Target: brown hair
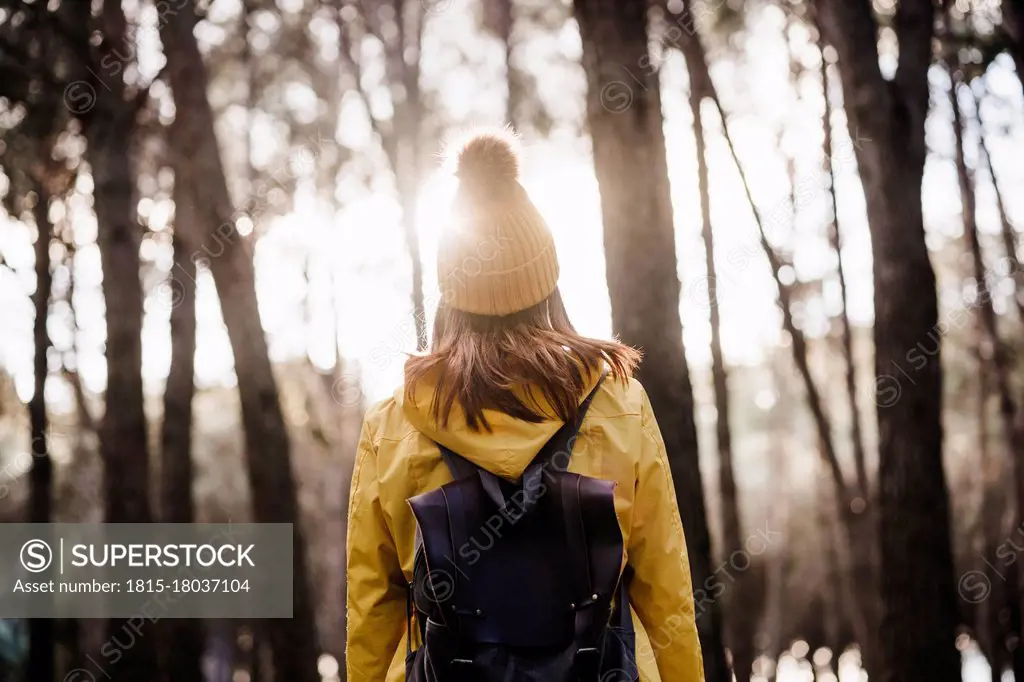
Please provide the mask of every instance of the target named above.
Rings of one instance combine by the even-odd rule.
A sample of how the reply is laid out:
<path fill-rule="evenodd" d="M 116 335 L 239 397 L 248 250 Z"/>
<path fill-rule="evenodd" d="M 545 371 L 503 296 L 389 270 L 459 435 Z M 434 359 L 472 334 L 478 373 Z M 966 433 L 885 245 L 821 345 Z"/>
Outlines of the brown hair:
<path fill-rule="evenodd" d="M 579 335 L 569 320 L 557 287 L 553 294 L 535 306 L 507 316 L 486 316 L 467 313 L 440 304 L 436 317 L 431 351 L 425 355 L 409 357 L 405 366 L 405 395 L 411 400 L 416 384 L 434 371 L 438 373 L 431 409 L 433 418 L 446 427 L 456 400 L 465 412 L 468 426 L 474 430 L 491 430 L 484 415 L 484 408 L 494 409 L 525 421 L 536 423 L 551 418 L 534 399 L 528 405 L 515 394 L 513 387 L 528 386 L 540 393 L 554 409 L 556 417 L 567 423 L 576 417 L 580 400 L 588 384 L 588 375 L 602 370 L 606 362 L 614 379 L 624 380 L 631 376 L 640 358 L 640 351 L 617 342 L 592 339 Z"/>

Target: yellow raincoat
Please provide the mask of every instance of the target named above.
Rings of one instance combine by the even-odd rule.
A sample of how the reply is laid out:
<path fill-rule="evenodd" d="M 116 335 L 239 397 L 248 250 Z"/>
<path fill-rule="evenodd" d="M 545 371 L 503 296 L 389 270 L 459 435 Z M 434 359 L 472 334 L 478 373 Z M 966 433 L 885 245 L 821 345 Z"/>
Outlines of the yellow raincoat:
<path fill-rule="evenodd" d="M 373 407 L 366 415 L 356 457 L 349 508 L 347 584 L 348 624 L 347 666 L 348 682 L 399 682 L 404 679 L 406 644 L 406 587 L 413 571 L 415 520 L 405 500 L 453 480 L 434 442 L 439 442 L 495 474 L 510 479 L 519 477 L 537 452 L 562 424 L 556 420 L 528 423 L 494 411 L 486 412 L 492 433 L 470 431 L 462 411 L 456 408 L 444 430 L 431 418 L 429 409 L 434 387 L 422 381 L 412 402 L 404 399 L 404 389 Z M 608 378 L 602 383 L 585 418 L 570 461 L 569 471 L 617 482 L 614 504 L 626 547 L 626 559 L 635 572 L 629 591 L 637 633 L 637 660 L 643 682 L 704 682 L 702 662 L 695 620 L 690 574 L 682 525 L 672 486 L 664 444 L 645 391 L 637 381 L 621 382 Z"/>

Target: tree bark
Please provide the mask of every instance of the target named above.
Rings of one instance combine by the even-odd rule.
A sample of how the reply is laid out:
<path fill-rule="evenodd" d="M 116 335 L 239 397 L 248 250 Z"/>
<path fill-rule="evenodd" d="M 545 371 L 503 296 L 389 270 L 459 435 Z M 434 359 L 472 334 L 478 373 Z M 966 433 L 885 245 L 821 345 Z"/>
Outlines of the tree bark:
<path fill-rule="evenodd" d="M 390 124 L 379 121 L 373 114 L 369 94 L 362 84 L 363 70 L 357 47 L 363 35 L 354 35 L 351 22 L 342 17 L 342 0 L 332 0 L 337 11 L 335 17 L 340 37 L 339 57 L 348 66 L 355 81 L 355 89 L 362 101 L 372 129 L 379 139 L 395 181 L 395 187 L 402 212 L 402 225 L 411 262 L 412 288 L 411 294 L 417 350 L 422 352 L 427 346 L 427 337 L 422 262 L 420 250 L 417 209 L 418 182 L 422 168 L 424 105 L 420 83 L 422 40 L 428 5 L 422 2 L 409 3 L 405 0 L 393 0 L 394 40 L 387 38 L 389 32 L 381 29 L 377 4 L 359 0 L 351 4 L 363 19 L 364 29 L 380 41 L 384 54 L 386 84 L 391 93 L 394 115 Z"/>
<path fill-rule="evenodd" d="M 316 664 L 319 649 L 307 569 L 306 544 L 300 522 L 295 479 L 291 467 L 290 444 L 260 318 L 255 289 L 255 276 L 250 245 L 235 229 L 236 217 L 229 195 L 215 131 L 213 113 L 206 95 L 207 76 L 193 31 L 196 21 L 194 7 L 187 2 L 160 25 L 168 62 L 168 72 L 177 110 L 171 131 L 173 141 L 175 177 L 188 179 L 188 195 L 194 199 L 196 220 L 194 226 L 183 222 L 184 236 L 197 258 L 206 259 L 216 286 L 235 361 L 246 446 L 246 454 L 256 523 L 294 523 L 294 567 L 293 619 L 266 621 L 266 630 L 273 653 L 276 676 L 290 682 L 319 682 Z"/>
<path fill-rule="evenodd" d="M 34 390 L 29 405 L 32 465 L 30 476 L 30 494 L 28 522 L 38 524 L 52 523 L 53 465 L 48 445 L 48 420 L 45 396 L 45 387 L 48 374 L 48 353 L 50 346 L 47 324 L 52 282 L 49 250 L 53 229 L 48 214 L 50 197 L 42 182 L 36 182 L 36 201 L 33 211 L 36 226 L 35 261 L 36 286 L 32 297 L 35 313 L 33 329 L 34 347 Z M 55 619 L 36 619 L 29 620 L 29 644 L 28 679 L 50 682 L 55 676 Z"/>
<path fill-rule="evenodd" d="M 181 235 L 186 230 L 180 226 L 195 219 L 191 198 L 185 195 L 186 182 L 176 180 L 174 192 L 175 212 L 175 234 L 173 238 L 173 266 L 168 282 L 171 310 L 170 319 L 171 361 L 165 388 L 162 431 L 161 490 L 162 521 L 169 523 L 195 523 L 191 437 L 193 419 L 194 377 L 194 360 L 196 345 L 196 267 Z M 169 680 L 202 680 L 203 631 L 201 621 L 189 619 L 172 619 L 167 621 L 165 652 L 169 654 L 164 665 Z"/>
<path fill-rule="evenodd" d="M 521 78 L 513 63 L 514 46 L 513 39 L 513 31 L 515 24 L 515 0 L 493 0 L 496 11 L 496 25 L 499 38 L 502 42 L 504 49 L 504 62 L 506 77 L 506 110 L 505 119 L 515 130 L 519 131 L 521 126 L 519 113 L 523 97 Z"/>
<path fill-rule="evenodd" d="M 991 179 L 996 196 L 996 200 L 1001 226 L 1001 236 L 1004 248 L 1006 252 L 1015 286 L 1014 299 L 1020 320 L 1024 322 L 1024 264 L 1021 260 L 1017 242 L 1017 233 L 1010 219 L 1001 187 L 993 166 L 991 156 L 989 152 L 983 125 L 979 119 L 979 160 L 985 167 Z"/>
<path fill-rule="evenodd" d="M 878 498 L 881 590 L 884 614 L 879 632 L 886 678 L 894 682 L 928 679 L 938 682 L 960 680 L 960 657 L 954 645 L 957 612 L 954 570 L 950 541 L 949 499 L 942 463 L 941 376 L 938 342 L 938 312 L 935 279 L 925 241 L 921 199 L 921 189 L 926 149 L 923 123 L 928 111 L 928 71 L 932 58 L 934 7 L 931 0 L 903 0 L 898 4 L 894 23 L 900 50 L 898 67 L 893 81 L 885 81 L 878 66 L 877 27 L 869 0 L 818 0 L 826 40 L 837 49 L 851 137 L 868 136 L 870 143 L 854 146 L 865 190 L 874 264 L 876 401 L 879 430 Z"/>
<path fill-rule="evenodd" d="M 132 143 L 135 126 L 135 106 L 127 99 L 121 71 L 99 68 L 90 70 L 96 105 L 86 114 L 83 127 L 87 143 L 85 157 L 92 172 L 105 305 L 107 380 L 105 407 L 99 430 L 100 451 L 104 466 L 105 521 L 112 523 L 149 523 L 152 519 L 149 490 L 150 467 L 142 376 L 142 351 L 143 293 L 140 278 L 140 246 L 143 229 L 137 219 Z M 161 679 L 155 637 L 140 636 L 117 663 L 117 678 L 141 682 Z M 98 27 L 103 36 L 103 59 L 124 67 L 124 61 L 115 52 L 127 38 L 127 21 L 119 3 L 104 2 Z M 112 619 L 108 624 L 108 635 L 123 641 L 131 626 L 123 619 Z M 88 5 L 82 10 L 85 16 L 82 25 L 89 25 Z M 89 48 L 84 45 L 81 53 L 88 58 Z"/>
<path fill-rule="evenodd" d="M 792 313 L 792 289 L 781 280 L 782 260 L 768 241 L 761 212 L 754 201 L 750 185 L 729 131 L 727 118 L 709 71 L 705 52 L 697 33 L 684 32 L 680 37 L 679 47 L 683 52 L 691 78 L 715 105 L 721 118 L 723 134 L 735 163 L 759 232 L 760 243 L 768 261 L 779 295 L 779 304 L 783 317 L 783 327 L 792 339 L 792 355 L 802 379 L 824 459 L 834 481 L 838 511 L 850 548 L 848 569 L 842 573 L 841 588 L 847 597 L 842 602 L 851 610 L 850 615 L 858 640 L 864 651 L 865 666 L 872 672 L 878 656 L 874 624 L 878 620 L 876 603 L 871 597 L 875 593 L 875 554 L 871 550 L 873 531 L 870 515 L 854 513 L 851 506 L 853 495 L 845 481 L 834 445 L 830 422 L 810 368 L 806 339 L 795 323 Z M 684 3 L 682 12 L 691 12 L 688 4 Z"/>
<path fill-rule="evenodd" d="M 961 196 L 964 237 L 971 259 L 976 285 L 983 343 L 979 353 L 987 367 L 982 369 L 983 374 L 989 373 L 993 377 L 998 398 L 1001 430 L 1013 462 L 1016 502 L 1016 528 L 1024 519 L 1024 432 L 1020 427 L 1018 408 L 1011 385 L 1012 369 L 1009 350 L 1000 335 L 998 317 L 995 311 L 987 281 L 986 267 L 976 220 L 976 199 L 974 181 L 966 165 L 964 147 L 964 121 L 957 95 L 959 83 L 958 75 L 951 66 L 948 70 L 951 82 L 949 96 L 952 109 L 955 144 L 955 161 Z M 1018 655 L 1016 663 L 1024 662 Z M 1024 595 L 1024 583 L 1019 593 Z"/>
<path fill-rule="evenodd" d="M 395 56 L 401 66 L 400 77 L 405 99 L 400 108 L 401 113 L 397 144 L 397 154 L 392 161 L 403 212 L 403 220 L 411 263 L 413 312 L 417 339 L 417 351 L 422 352 L 427 346 L 426 316 L 423 286 L 423 270 L 419 237 L 418 196 L 418 183 L 422 166 L 422 154 L 423 140 L 422 129 L 424 110 L 420 81 L 420 62 L 422 51 L 422 38 L 425 19 L 425 6 L 422 2 L 414 3 L 411 25 L 406 22 L 406 0 L 396 0 L 396 18 L 398 29 L 399 53 Z M 409 61 L 410 52 L 415 56 Z"/>
<path fill-rule="evenodd" d="M 716 437 L 718 456 L 719 491 L 724 545 L 723 557 L 731 557 L 733 553 L 743 551 L 743 535 L 733 463 L 728 384 L 728 376 L 721 344 L 721 324 L 719 304 L 717 272 L 714 254 L 714 238 L 710 212 L 709 175 L 705 134 L 700 107 L 704 96 L 698 69 L 693 69 L 696 73 L 691 72 L 689 101 L 693 120 L 702 225 L 702 238 L 704 243 L 711 338 L 712 373 L 716 412 Z M 755 657 L 754 639 L 757 623 L 751 612 L 748 574 L 739 574 L 725 601 L 727 643 L 731 652 L 733 672 L 737 682 L 749 682 Z"/>
<path fill-rule="evenodd" d="M 978 413 L 978 451 L 981 474 L 981 509 L 979 514 L 982 540 L 982 556 L 995 557 L 1001 534 L 1002 491 L 1000 465 L 989 446 L 988 407 L 990 393 L 988 363 L 984 353 L 985 335 L 983 326 L 978 324 L 978 342 L 975 349 L 978 366 L 979 388 Z M 992 682 L 1000 682 L 1005 649 L 999 614 L 1001 602 L 994 594 L 981 603 L 978 615 L 978 637 L 985 655 L 990 665 Z M 991 565 L 986 565 L 984 572 L 989 585 L 997 578 Z"/>
<path fill-rule="evenodd" d="M 694 586 L 713 584 L 710 539 L 700 473 L 692 389 L 684 348 L 679 310 L 679 284 L 659 85 L 654 70 L 637 68 L 648 61 L 647 3 L 643 0 L 575 0 L 575 8 L 583 45 L 583 63 L 588 79 L 587 122 L 590 130 L 603 216 L 607 279 L 611 302 L 613 331 L 625 342 L 643 349 L 646 357 L 639 373 L 660 423 L 670 460 L 673 482 L 684 523 Z M 707 681 L 726 682 L 731 679 L 724 653 L 721 610 L 718 602 L 698 599 L 698 624 Z M 624 69 L 635 79 L 630 84 L 622 80 Z"/>
<path fill-rule="evenodd" d="M 1009 39 L 1009 51 L 1015 63 L 1018 78 L 1021 82 L 1022 88 L 1024 90 L 1024 0 L 1003 0 L 1001 4 L 1004 27 Z"/>
<path fill-rule="evenodd" d="M 846 374 L 845 379 L 851 417 L 851 435 L 858 490 L 867 507 L 870 499 L 870 487 L 867 471 L 863 432 L 857 397 L 856 361 L 853 351 L 853 334 L 848 312 L 849 295 L 842 257 L 842 243 L 838 210 L 838 202 L 832 160 L 833 156 L 832 127 L 831 123 L 832 107 L 829 86 L 828 64 L 826 58 L 822 33 L 819 28 L 818 46 L 821 60 L 820 75 L 823 91 L 824 107 L 822 121 L 824 134 L 823 145 L 823 165 L 828 178 L 830 208 L 832 213 L 832 219 L 829 226 L 829 237 L 831 246 L 836 255 L 838 278 L 842 302 L 840 314 L 842 329 L 842 343 Z"/>
<path fill-rule="evenodd" d="M 873 532 L 871 517 L 865 510 L 858 514 L 852 510 L 853 493 L 845 480 L 835 447 L 830 419 L 811 371 L 807 342 L 802 330 L 796 326 L 792 311 L 792 288 L 782 280 L 781 273 L 783 262 L 769 242 L 761 213 L 754 200 L 750 185 L 732 140 L 724 110 L 716 93 L 713 98 L 720 115 L 724 135 L 734 160 L 759 231 L 760 244 L 768 262 L 778 292 L 783 328 L 790 336 L 792 356 L 806 392 L 806 398 L 816 429 L 820 451 L 833 481 L 838 515 L 847 540 L 847 570 L 842 572 L 841 588 L 845 595 L 843 603 L 851 608 L 850 616 L 858 642 L 862 648 L 865 667 L 870 673 L 877 672 L 878 641 L 875 633 L 878 620 L 877 608 L 873 596 L 876 592 L 875 567 L 875 554 L 872 550 Z"/>

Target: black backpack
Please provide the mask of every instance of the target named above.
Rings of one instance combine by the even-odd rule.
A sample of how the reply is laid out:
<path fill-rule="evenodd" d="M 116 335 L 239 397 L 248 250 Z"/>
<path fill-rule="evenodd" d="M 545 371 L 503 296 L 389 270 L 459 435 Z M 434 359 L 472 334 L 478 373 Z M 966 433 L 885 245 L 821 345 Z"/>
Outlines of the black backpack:
<path fill-rule="evenodd" d="M 417 546 L 407 608 L 409 623 L 405 679 L 409 682 L 632 682 L 639 680 L 635 660 L 635 638 L 629 609 L 626 571 L 620 579 L 624 543 L 614 510 L 613 483 L 566 471 L 578 430 L 597 388 L 581 404 L 577 419 L 562 426 L 529 465 L 518 482 L 505 481 L 440 445 L 441 453 L 455 480 L 439 489 L 408 499 L 418 525 Z"/>

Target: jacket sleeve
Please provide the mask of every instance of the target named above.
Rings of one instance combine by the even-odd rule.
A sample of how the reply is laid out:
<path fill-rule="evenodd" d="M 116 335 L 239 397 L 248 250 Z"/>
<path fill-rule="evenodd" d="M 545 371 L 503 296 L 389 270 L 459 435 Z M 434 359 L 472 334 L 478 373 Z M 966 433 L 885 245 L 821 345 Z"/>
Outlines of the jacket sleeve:
<path fill-rule="evenodd" d="M 650 640 L 650 650 L 637 652 L 638 658 L 654 656 L 661 680 L 668 682 L 703 682 L 704 678 L 701 650 L 696 626 L 691 577 L 683 529 L 672 482 L 665 446 L 648 398 L 644 392 L 642 411 L 641 445 L 632 524 L 627 556 L 634 573 L 630 588 L 631 601 Z"/>
<path fill-rule="evenodd" d="M 380 502 L 377 461 L 377 450 L 369 422 L 364 422 L 356 456 L 349 502 L 347 544 L 347 644 L 346 661 L 348 682 L 380 682 L 386 679 L 389 667 L 403 637 L 406 625 L 406 585 L 397 551 Z"/>

